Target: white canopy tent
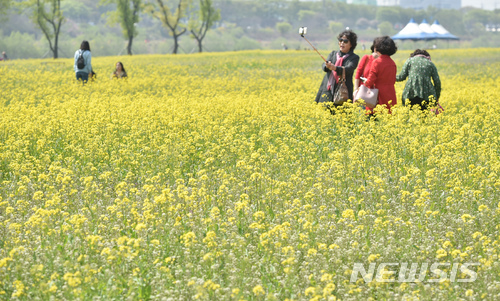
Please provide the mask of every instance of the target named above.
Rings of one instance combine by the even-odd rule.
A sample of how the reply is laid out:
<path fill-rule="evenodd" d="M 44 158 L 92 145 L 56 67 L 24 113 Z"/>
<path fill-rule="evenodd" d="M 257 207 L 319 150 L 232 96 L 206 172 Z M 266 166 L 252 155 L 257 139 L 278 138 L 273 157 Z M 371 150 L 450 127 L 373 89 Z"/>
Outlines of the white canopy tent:
<path fill-rule="evenodd" d="M 427 35 L 427 40 L 437 39 L 439 38 L 439 34 L 435 31 L 434 31 L 426 20 L 427 19 L 423 19 L 422 23 L 419 24 L 419 29 Z"/>
<path fill-rule="evenodd" d="M 441 25 L 439 23 L 436 19 L 433 24 L 430 27 L 433 31 L 439 34 L 439 38 L 441 39 L 458 40 L 460 39 L 454 35 L 453 35 L 450 33 Z"/>
<path fill-rule="evenodd" d="M 417 24 L 413 18 L 412 18 L 406 26 L 398 33 L 391 38 L 397 40 L 414 40 L 412 41 L 424 40 L 428 41 L 429 40 L 441 39 L 450 40 L 458 40 L 459 38 L 451 34 L 442 26 L 441 26 L 437 20 L 430 26 L 424 18 L 421 24 Z"/>
<path fill-rule="evenodd" d="M 400 32 L 393 36 L 392 35 L 392 39 L 397 40 L 426 40 L 428 36 L 426 33 L 422 31 L 422 30 L 412 17 L 412 19 L 409 22 Z"/>

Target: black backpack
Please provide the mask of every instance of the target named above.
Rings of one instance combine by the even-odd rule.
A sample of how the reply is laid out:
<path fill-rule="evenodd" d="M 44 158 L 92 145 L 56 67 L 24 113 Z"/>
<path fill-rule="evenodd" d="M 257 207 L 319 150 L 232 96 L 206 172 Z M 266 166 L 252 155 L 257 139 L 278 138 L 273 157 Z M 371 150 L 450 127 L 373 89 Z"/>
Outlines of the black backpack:
<path fill-rule="evenodd" d="M 85 62 L 83 57 L 83 53 L 81 50 L 78 58 L 77 61 L 77 68 L 80 69 L 84 69 L 85 67 Z"/>

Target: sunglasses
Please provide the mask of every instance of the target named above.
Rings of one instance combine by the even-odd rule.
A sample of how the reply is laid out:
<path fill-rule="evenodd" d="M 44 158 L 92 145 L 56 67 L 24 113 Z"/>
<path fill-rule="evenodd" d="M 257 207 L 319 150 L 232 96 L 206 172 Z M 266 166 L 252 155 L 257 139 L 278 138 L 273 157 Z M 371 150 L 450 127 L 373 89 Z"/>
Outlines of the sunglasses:
<path fill-rule="evenodd" d="M 340 38 L 338 39 L 339 43 L 342 42 L 346 43 L 345 44 L 349 43 L 349 40 L 348 39 L 344 39 Z"/>

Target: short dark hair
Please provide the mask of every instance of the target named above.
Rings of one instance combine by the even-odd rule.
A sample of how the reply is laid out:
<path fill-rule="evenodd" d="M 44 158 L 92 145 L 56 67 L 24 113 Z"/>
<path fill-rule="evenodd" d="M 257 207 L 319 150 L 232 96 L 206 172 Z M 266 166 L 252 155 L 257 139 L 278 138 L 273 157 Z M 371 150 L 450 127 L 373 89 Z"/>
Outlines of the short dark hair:
<path fill-rule="evenodd" d="M 430 54 L 425 50 L 421 49 L 417 49 L 412 53 L 411 52 L 410 57 L 413 57 L 417 55 L 422 55 L 426 56 L 430 58 Z"/>
<path fill-rule="evenodd" d="M 86 50 L 90 51 L 90 46 L 88 41 L 84 40 L 85 41 L 82 41 L 80 48 L 80 49 L 85 51 Z"/>
<path fill-rule="evenodd" d="M 357 36 L 353 31 L 349 30 L 345 30 L 338 35 L 338 39 L 343 38 L 341 37 L 345 35 L 349 40 L 351 44 L 351 50 L 353 50 L 356 48 L 357 44 Z"/>
<path fill-rule="evenodd" d="M 374 48 L 380 53 L 384 55 L 388 55 L 390 56 L 396 53 L 397 51 L 397 47 L 393 39 L 388 36 L 381 36 L 383 37 L 379 37 L 374 40 Z"/>

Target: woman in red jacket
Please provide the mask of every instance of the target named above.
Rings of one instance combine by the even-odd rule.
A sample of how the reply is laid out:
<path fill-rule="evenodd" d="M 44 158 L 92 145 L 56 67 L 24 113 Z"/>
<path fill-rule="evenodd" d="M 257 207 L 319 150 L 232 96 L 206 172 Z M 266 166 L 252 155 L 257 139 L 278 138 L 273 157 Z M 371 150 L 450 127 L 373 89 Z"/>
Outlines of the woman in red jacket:
<path fill-rule="evenodd" d="M 364 81 L 368 78 L 372 63 L 379 55 L 379 53 L 374 51 L 374 44 L 370 47 L 371 51 L 371 54 L 367 54 L 362 57 L 356 71 L 354 85 L 354 90 L 358 89 L 360 85 L 364 85 Z"/>
<path fill-rule="evenodd" d="M 396 53 L 397 47 L 394 41 L 388 36 L 375 38 L 374 45 L 374 51 L 378 53 L 379 57 L 373 61 L 367 80 L 364 84 L 369 88 L 375 88 L 379 89 L 378 100 L 378 105 L 385 105 L 389 110 L 389 114 L 391 111 L 391 107 L 397 104 L 395 86 L 397 71 L 397 66 L 390 56 Z M 365 110 L 369 110 L 371 114 L 373 111 L 368 106 Z"/>

